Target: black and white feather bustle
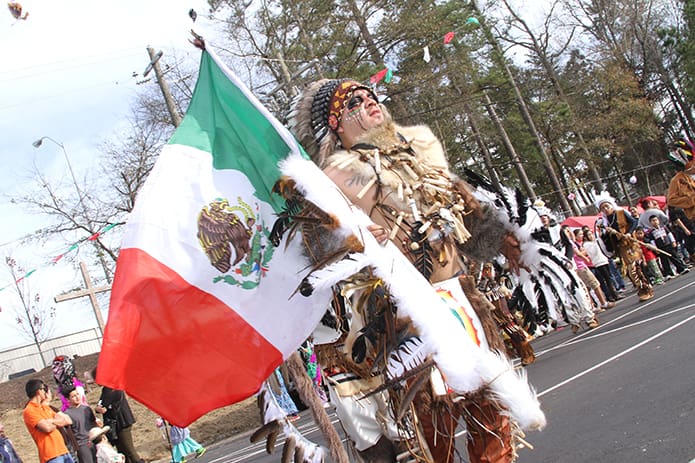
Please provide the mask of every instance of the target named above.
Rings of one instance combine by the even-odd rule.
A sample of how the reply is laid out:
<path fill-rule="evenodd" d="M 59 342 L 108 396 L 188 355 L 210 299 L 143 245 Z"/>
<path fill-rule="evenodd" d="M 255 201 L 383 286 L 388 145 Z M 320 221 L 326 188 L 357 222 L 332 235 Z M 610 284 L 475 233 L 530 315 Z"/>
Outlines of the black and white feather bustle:
<path fill-rule="evenodd" d="M 518 279 L 518 285 L 514 293 L 514 303 L 524 314 L 533 331 L 533 325 L 544 325 L 553 320 L 563 319 L 563 310 L 584 313 L 590 310 L 590 297 L 585 287 L 573 269 L 573 264 L 560 251 L 550 244 L 539 241 L 532 234 L 542 226 L 540 215 L 531 205 L 529 200 L 518 190 L 514 191 L 508 188 L 495 189 L 490 182 L 478 174 L 467 170 L 466 174 L 470 183 L 476 187 L 476 198 L 482 203 L 488 203 L 496 206 L 499 219 L 509 231 L 513 233 L 520 242 L 522 267 Z"/>

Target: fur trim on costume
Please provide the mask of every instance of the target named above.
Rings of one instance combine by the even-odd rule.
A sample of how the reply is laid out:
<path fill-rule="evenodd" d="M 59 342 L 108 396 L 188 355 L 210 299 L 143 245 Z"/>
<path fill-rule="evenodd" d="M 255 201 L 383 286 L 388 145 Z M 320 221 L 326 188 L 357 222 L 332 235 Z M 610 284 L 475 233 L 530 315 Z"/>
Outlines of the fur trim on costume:
<path fill-rule="evenodd" d="M 509 230 L 500 221 L 500 217 L 497 210 L 493 205 L 487 204 L 480 207 L 481 215 L 477 217 L 471 214 L 465 218 L 466 226 L 471 233 L 471 238 L 465 243 L 460 246 L 461 251 L 467 256 L 478 262 L 490 261 L 499 255 L 503 239 L 509 234 Z"/>
<path fill-rule="evenodd" d="M 292 424 L 287 418 L 287 414 L 279 405 L 265 382 L 257 395 L 257 401 L 261 414 L 263 425 L 252 434 L 249 439 L 253 444 L 266 439 L 266 452 L 270 455 L 274 450 L 278 435 L 282 431 L 286 437 L 286 441 L 283 453 L 290 452 L 295 457 L 295 461 L 300 461 L 304 463 L 324 462 L 324 448 L 306 439 Z M 336 461 L 347 463 L 348 459 L 346 454 L 344 458 Z"/>
<path fill-rule="evenodd" d="M 606 191 L 602 191 L 599 195 L 596 195 L 595 200 L 595 206 L 599 211 L 602 204 L 607 202 L 607 203 L 611 204 L 614 209 L 619 209 L 614 198 Z"/>
<path fill-rule="evenodd" d="M 375 274 L 388 284 L 400 318 L 410 318 L 425 344 L 429 345 L 434 359 L 446 378 L 448 385 L 459 394 L 464 394 L 488 387 L 508 411 L 511 417 L 524 429 L 540 429 L 547 423 L 535 394 L 523 373 L 517 372 L 504 356 L 479 347 L 467 336 L 461 336 L 461 327 L 452 322 L 451 311 L 440 295 L 434 289 L 416 270 L 393 243 L 381 247 L 366 227 L 373 222 L 361 210 L 355 209 L 347 202 L 338 188 L 318 168 L 314 163 L 296 156 L 290 156 L 279 165 L 283 174 L 291 176 L 309 200 L 325 211 L 333 214 L 341 219 L 342 233 L 364 237 L 365 247 L 364 264 L 372 266 Z M 352 274 L 344 274 L 345 279 Z"/>

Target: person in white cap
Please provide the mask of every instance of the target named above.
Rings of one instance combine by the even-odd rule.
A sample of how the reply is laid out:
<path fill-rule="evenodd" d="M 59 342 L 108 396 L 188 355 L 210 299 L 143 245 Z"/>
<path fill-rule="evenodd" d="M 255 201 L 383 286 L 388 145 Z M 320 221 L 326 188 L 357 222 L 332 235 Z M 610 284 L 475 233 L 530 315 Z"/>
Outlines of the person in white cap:
<path fill-rule="evenodd" d="M 638 221 L 623 209 L 616 206 L 615 202 L 611 196 L 606 194 L 597 198 L 596 205 L 602 215 L 601 237 L 609 251 L 613 252 L 619 256 L 626 270 L 628 276 L 636 289 L 640 301 L 645 301 L 654 297 L 653 288 L 638 264 L 644 259 L 639 241 L 631 235 L 638 228 Z"/>
<path fill-rule="evenodd" d="M 97 463 L 125 463 L 125 456 L 117 451 L 109 442 L 105 434 L 111 429 L 108 425 L 103 427 L 92 427 L 88 433 L 89 440 L 96 446 L 96 451 Z"/>

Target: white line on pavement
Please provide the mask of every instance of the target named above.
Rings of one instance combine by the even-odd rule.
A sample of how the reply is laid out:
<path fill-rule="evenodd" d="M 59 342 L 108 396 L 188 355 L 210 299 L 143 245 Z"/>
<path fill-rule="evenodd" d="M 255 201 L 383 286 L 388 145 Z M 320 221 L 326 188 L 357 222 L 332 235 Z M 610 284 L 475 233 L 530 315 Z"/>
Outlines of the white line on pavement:
<path fill-rule="evenodd" d="M 605 328 L 630 315 L 634 313 L 642 310 L 678 292 L 691 286 L 695 285 L 695 280 L 667 294 L 644 303 L 633 309 L 607 322 L 603 323 L 593 330 L 586 331 L 568 340 L 553 347 L 540 352 L 536 352 L 536 356 L 538 357 L 552 350 L 574 344 L 578 341 L 590 336 L 594 336 L 597 332 L 605 330 Z"/>
<path fill-rule="evenodd" d="M 610 330 L 598 333 L 594 333 L 590 336 L 585 336 L 580 339 L 572 339 L 556 346 L 540 351 L 536 353 L 537 358 L 549 352 L 562 348 L 589 341 L 627 329 L 654 321 L 655 320 L 666 317 L 685 310 L 695 307 L 695 303 L 678 308 L 662 313 L 646 319 L 642 320 Z"/>
<path fill-rule="evenodd" d="M 694 319 L 695 319 L 695 315 L 691 315 L 691 316 L 672 326 L 619 353 L 585 370 L 541 392 L 536 395 L 540 397 L 561 387 L 607 364 L 623 356 L 664 335 L 686 323 Z"/>

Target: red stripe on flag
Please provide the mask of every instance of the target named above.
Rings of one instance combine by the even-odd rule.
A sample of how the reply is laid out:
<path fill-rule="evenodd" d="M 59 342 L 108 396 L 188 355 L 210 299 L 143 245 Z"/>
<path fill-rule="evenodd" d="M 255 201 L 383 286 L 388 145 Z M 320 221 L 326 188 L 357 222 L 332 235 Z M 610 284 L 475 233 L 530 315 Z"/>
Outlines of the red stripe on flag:
<path fill-rule="evenodd" d="M 99 361 L 98 384 L 124 390 L 134 398 L 172 423 L 182 427 L 188 425 L 207 412 L 242 400 L 257 392 L 261 384 L 282 361 L 282 354 L 251 326 L 222 301 L 183 280 L 177 273 L 162 264 L 140 249 L 132 248 L 120 251 L 111 299 L 109 316 Z M 197 310 L 192 307 L 204 307 Z"/>

